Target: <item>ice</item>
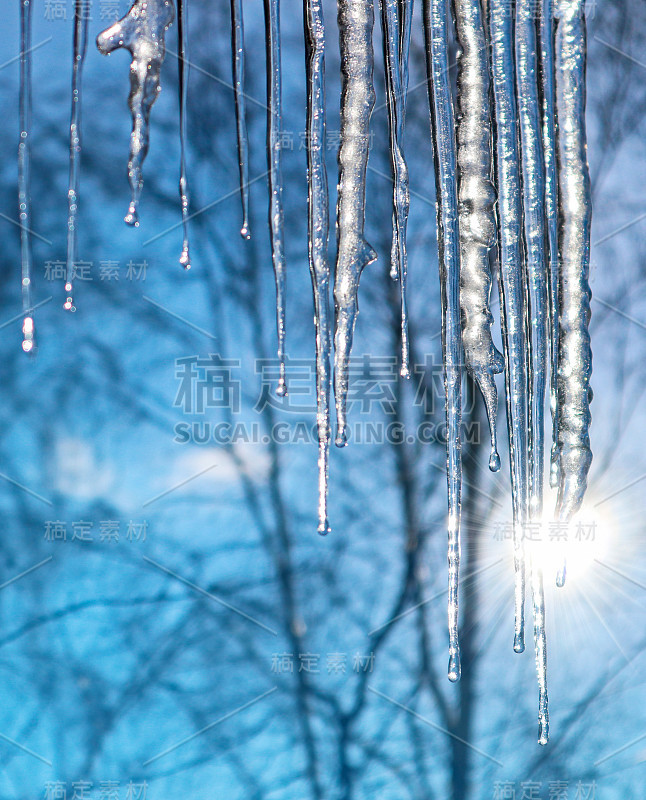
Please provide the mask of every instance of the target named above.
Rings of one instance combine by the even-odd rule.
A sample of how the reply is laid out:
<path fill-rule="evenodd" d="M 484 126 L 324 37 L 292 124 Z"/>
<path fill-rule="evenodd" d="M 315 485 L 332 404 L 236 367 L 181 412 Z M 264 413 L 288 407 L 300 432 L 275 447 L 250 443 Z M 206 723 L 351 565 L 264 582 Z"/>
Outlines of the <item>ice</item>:
<path fill-rule="evenodd" d="M 325 163 L 325 35 L 322 0 L 307 0 L 304 10 L 305 22 L 307 97 L 308 221 L 308 245 L 309 261 L 314 297 L 314 316 L 316 332 L 316 373 L 319 486 L 318 521 L 318 532 L 326 535 L 330 530 L 327 511 L 330 434 L 330 416 L 329 407 L 330 385 L 330 353 L 331 341 L 329 297 L 329 282 L 330 270 L 327 252 L 329 233 L 329 202 L 327 178 Z"/>
<path fill-rule="evenodd" d="M 250 239 L 249 208 L 248 141 L 246 123 L 246 102 L 244 90 L 244 33 L 242 0 L 231 0 L 232 46 L 232 60 L 233 82 L 235 102 L 236 124 L 239 169 L 240 191 L 242 210 L 242 219 L 241 236 L 246 239 Z"/>
<path fill-rule="evenodd" d="M 135 0 L 127 14 L 97 36 L 96 44 L 100 52 L 107 55 L 120 48 L 128 49 L 132 57 L 130 69 L 130 92 L 128 101 L 133 121 L 128 166 L 128 177 L 131 189 L 131 201 L 125 220 L 128 225 L 139 226 L 137 207 L 143 184 L 142 166 L 148 151 L 149 141 L 149 120 L 150 112 L 160 90 L 160 73 L 165 54 L 165 33 L 174 19 L 174 8 L 171 0 Z"/>
<path fill-rule="evenodd" d="M 266 51 L 267 67 L 267 152 L 269 175 L 269 221 L 272 257 L 276 288 L 276 311 L 279 367 L 280 371 L 277 392 L 278 396 L 285 396 L 287 392 L 285 376 L 285 334 L 286 268 L 283 237 L 284 219 L 282 195 L 281 150 L 282 116 L 279 0 L 265 0 Z"/>
<path fill-rule="evenodd" d="M 20 0 L 20 73 L 19 106 L 20 132 L 18 152 L 18 192 L 21 258 L 23 324 L 22 329 L 23 337 L 22 348 L 25 353 L 34 353 L 36 347 L 34 322 L 32 315 L 32 276 L 31 215 L 30 179 L 31 161 L 31 145 L 30 141 L 31 129 L 32 94 L 32 55 L 31 42 L 32 8 L 30 0 Z"/>
<path fill-rule="evenodd" d="M 455 0 L 454 9 L 459 50 L 458 63 L 458 95 L 457 160 L 459 172 L 459 220 L 461 263 L 460 268 L 460 301 L 462 313 L 462 341 L 464 348 L 466 368 L 476 382 L 484 398 L 491 434 L 490 468 L 496 472 L 500 467 L 496 435 L 497 391 L 494 375 L 503 371 L 503 358 L 493 344 L 491 329 L 493 321 L 489 305 L 492 280 L 489 252 L 496 242 L 496 228 L 494 212 L 495 193 L 492 181 L 491 148 L 491 111 L 489 95 L 489 72 L 484 23 L 479 0 Z"/>
<path fill-rule="evenodd" d="M 448 538 L 448 571 L 449 679 L 457 681 L 461 673 L 458 631 L 459 615 L 459 586 L 462 470 L 460 425 L 461 415 L 462 352 L 460 322 L 460 246 L 458 222 L 457 163 L 453 105 L 449 77 L 448 36 L 448 0 L 426 0 L 424 4 L 424 17 L 428 81 L 437 201 L 437 231 L 442 312 L 442 346 L 444 370 L 445 410 L 447 430 Z"/>
<path fill-rule="evenodd" d="M 498 191 L 501 320 L 503 338 L 508 428 L 510 446 L 514 541 L 515 585 L 515 617 L 514 650 L 521 653 L 524 649 L 525 564 L 523 536 L 528 517 L 528 425 L 527 325 L 523 268 L 521 185 L 518 134 L 518 117 L 515 93 L 515 70 L 513 40 L 513 22 L 506 0 L 492 0 L 489 4 L 489 27 L 491 38 L 491 59 L 495 117 L 496 184 Z"/>
<path fill-rule="evenodd" d="M 557 512 L 562 520 L 569 520 L 580 508 L 587 485 L 587 476 L 592 458 L 589 437 L 592 357 L 589 332 L 590 306 L 589 267 L 590 253 L 591 193 L 586 151 L 585 112 L 585 85 L 586 37 L 583 0 L 559 1 L 557 8 L 558 17 L 555 39 L 556 71 L 556 107 L 558 122 L 559 234 L 559 340 L 557 386 L 558 422 L 557 435 L 558 483 Z"/>
<path fill-rule="evenodd" d="M 334 383 L 337 420 L 336 444 L 343 447 L 347 441 L 346 401 L 348 388 L 348 366 L 358 308 L 358 291 L 361 274 L 365 267 L 376 259 L 376 253 L 364 238 L 366 173 L 369 147 L 369 122 L 375 99 L 373 80 L 374 60 L 372 38 L 374 11 L 372 0 L 339 0 L 338 11 L 341 57 L 342 90 L 341 101 L 341 140 L 338 153 L 339 176 L 337 212 L 337 252 L 334 294 L 336 316 L 335 325 L 335 374 Z"/>
<path fill-rule="evenodd" d="M 71 311 L 75 310 L 73 296 L 73 282 L 75 265 L 77 258 L 77 224 L 81 150 L 81 134 L 82 74 L 87 48 L 88 23 L 89 19 L 83 0 L 76 0 L 74 22 L 71 114 L 70 119 L 70 156 L 68 204 L 67 256 L 65 289 L 66 297 L 64 308 Z"/>

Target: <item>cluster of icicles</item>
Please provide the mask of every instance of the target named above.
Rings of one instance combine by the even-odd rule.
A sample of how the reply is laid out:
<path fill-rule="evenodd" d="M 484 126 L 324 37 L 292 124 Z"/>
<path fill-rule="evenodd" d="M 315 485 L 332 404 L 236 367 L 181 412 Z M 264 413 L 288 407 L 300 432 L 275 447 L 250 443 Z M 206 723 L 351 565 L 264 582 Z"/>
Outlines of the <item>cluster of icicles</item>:
<path fill-rule="evenodd" d="M 553 426 L 550 481 L 558 490 L 556 517 L 567 522 L 581 505 L 591 459 L 588 435 L 591 367 L 588 270 L 591 207 L 585 133 L 585 26 L 583 0 L 540 0 L 485 0 L 423 0 L 428 86 L 437 196 L 437 219 L 447 431 L 449 610 L 449 679 L 459 680 L 458 603 L 461 512 L 461 399 L 464 365 L 483 395 L 491 433 L 490 469 L 501 468 L 496 442 L 497 393 L 494 375 L 504 372 L 513 504 L 515 581 L 515 651 L 524 651 L 525 572 L 529 569 L 539 690 L 539 743 L 548 741 L 548 720 L 543 586 L 540 566 L 525 553 L 524 526 L 543 519 L 544 452 L 544 407 L 548 376 Z M 309 258 L 315 306 L 319 451 L 319 533 L 328 533 L 327 496 L 330 426 L 331 343 L 334 339 L 334 385 L 337 419 L 336 445 L 345 445 L 348 373 L 361 272 L 378 256 L 363 236 L 370 119 L 374 103 L 373 0 L 338 0 L 342 82 L 333 337 L 329 312 L 328 191 L 325 161 L 325 32 L 321 0 L 304 0 L 307 96 L 308 220 Z M 164 35 L 176 16 L 172 0 L 136 0 L 126 16 L 97 36 L 97 47 L 105 55 L 122 46 L 132 54 L 129 103 L 133 121 L 128 172 L 132 198 L 124 221 L 138 226 L 137 204 L 142 187 L 142 165 L 148 149 L 149 114 L 160 88 L 160 72 L 165 53 Z M 393 188 L 391 274 L 401 285 L 402 377 L 409 374 L 406 295 L 406 227 L 409 205 L 408 175 L 403 140 L 413 0 L 380 0 Z M 278 353 L 281 364 L 278 394 L 285 395 L 285 276 L 281 166 L 281 74 L 279 0 L 265 0 L 268 106 L 269 227 L 277 294 Z M 29 175 L 31 0 L 21 0 L 21 62 L 19 185 L 25 352 L 35 349 L 31 284 Z M 73 61 L 66 308 L 73 310 L 72 281 L 75 260 L 80 147 L 80 83 L 87 42 L 87 21 L 83 0 L 76 0 Z M 242 0 L 231 0 L 233 75 L 243 217 L 242 236 L 249 239 L 248 154 L 245 113 Z M 190 268 L 188 236 L 189 198 L 184 157 L 187 77 L 185 0 L 177 0 L 180 129 L 181 143 L 180 192 L 184 237 L 180 263 Z M 490 295 L 494 273 L 499 280 L 503 355 L 493 346 Z M 449 44 L 454 35 L 459 45 L 456 114 L 450 77 Z"/>

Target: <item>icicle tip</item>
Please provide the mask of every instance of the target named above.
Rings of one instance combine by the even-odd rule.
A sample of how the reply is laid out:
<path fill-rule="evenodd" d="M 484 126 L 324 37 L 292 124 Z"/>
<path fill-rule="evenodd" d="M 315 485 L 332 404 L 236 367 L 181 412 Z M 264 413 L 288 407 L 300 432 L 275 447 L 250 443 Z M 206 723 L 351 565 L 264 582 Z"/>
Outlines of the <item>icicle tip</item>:
<path fill-rule="evenodd" d="M 335 445 L 340 448 L 347 446 L 348 442 L 347 438 L 347 434 L 345 426 L 337 428 L 335 439 Z"/>
<path fill-rule="evenodd" d="M 499 471 L 501 467 L 501 461 L 500 456 L 496 449 L 492 449 L 489 460 L 489 467 L 490 471 L 494 473 Z"/>
<path fill-rule="evenodd" d="M 71 283 L 67 282 L 64 287 L 67 295 L 63 307 L 64 309 L 71 312 L 75 312 L 76 308 L 74 304 L 72 292 L 73 291 L 73 287 Z"/>
<path fill-rule="evenodd" d="M 35 353 L 35 330 L 33 318 L 27 315 L 24 319 L 22 329 L 23 337 L 22 348 L 25 353 L 30 354 Z"/>
<path fill-rule="evenodd" d="M 458 651 L 450 654 L 448 669 L 448 678 L 452 683 L 459 682 L 461 675 L 461 666 L 459 650 Z"/>
<path fill-rule="evenodd" d="M 567 565 L 565 559 L 562 565 L 557 572 L 556 579 L 556 586 L 559 588 L 563 588 L 565 584 L 566 580 L 567 570 Z"/>
<path fill-rule="evenodd" d="M 139 227 L 139 219 L 137 211 L 135 205 L 131 204 L 129 207 L 128 212 L 124 218 L 124 222 L 128 225 L 132 227 Z"/>
<path fill-rule="evenodd" d="M 524 636 L 523 633 L 516 633 L 514 637 L 514 641 L 513 648 L 514 652 L 519 654 L 524 652 L 525 648 Z"/>

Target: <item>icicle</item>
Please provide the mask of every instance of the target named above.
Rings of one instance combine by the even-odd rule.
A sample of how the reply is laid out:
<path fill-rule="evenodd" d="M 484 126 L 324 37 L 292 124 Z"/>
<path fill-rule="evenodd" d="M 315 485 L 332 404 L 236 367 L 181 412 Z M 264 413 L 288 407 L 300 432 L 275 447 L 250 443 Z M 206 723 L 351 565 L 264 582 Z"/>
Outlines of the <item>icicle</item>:
<path fill-rule="evenodd" d="M 240 189 L 243 220 L 241 230 L 242 238 L 250 239 L 249 215 L 248 168 L 248 144 L 246 122 L 246 106 L 244 90 L 244 34 L 242 0 L 231 0 L 232 44 L 232 63 L 235 104 L 237 140 L 240 182 Z"/>
<path fill-rule="evenodd" d="M 178 48 L 178 79 L 180 146 L 181 150 L 180 163 L 180 179 L 179 186 L 183 231 L 183 243 L 180 263 L 187 271 L 191 267 L 189 247 L 188 226 L 188 221 L 190 198 L 186 170 L 186 163 L 185 152 L 187 135 L 186 128 L 186 108 L 189 64 L 187 60 L 187 23 L 186 0 L 177 0 Z"/>
<path fill-rule="evenodd" d="M 494 375 L 503 371 L 503 358 L 493 344 L 491 333 L 492 317 L 489 305 L 492 278 L 490 264 L 490 251 L 495 243 L 494 189 L 491 180 L 491 112 L 489 98 L 489 75 L 483 18 L 479 0 L 454 0 L 454 11 L 459 48 L 458 65 L 458 97 L 459 111 L 457 135 L 458 141 L 457 157 L 459 170 L 459 217 L 461 262 L 460 273 L 460 300 L 462 312 L 462 339 L 464 347 L 466 368 L 477 383 L 484 398 L 491 434 L 490 470 L 497 471 L 500 467 L 496 436 L 497 392 Z"/>
<path fill-rule="evenodd" d="M 557 512 L 562 520 L 568 521 L 580 507 L 587 485 L 587 475 L 592 459 L 589 441 L 590 408 L 592 359 L 588 329 L 590 314 L 590 289 L 588 281 L 590 249 L 591 193 L 586 153 L 585 102 L 586 33 L 583 0 L 560 0 L 555 38 L 557 131 L 559 183 L 559 297 L 560 303 L 557 387 L 558 417 L 558 470 L 559 478 Z"/>
<path fill-rule="evenodd" d="M 556 385 L 558 350 L 558 316 L 559 312 L 558 289 L 558 191 L 556 165 L 556 146 L 554 84 L 555 79 L 553 29 L 554 25 L 553 8 L 553 0 L 542 0 L 540 22 L 541 81 L 543 125 L 543 143 L 545 167 L 545 210 L 547 226 L 549 251 L 550 347 L 551 376 L 550 387 L 550 406 L 553 426 L 550 466 L 550 485 L 554 488 L 558 485 L 557 427 L 558 410 L 556 399 Z"/>
<path fill-rule="evenodd" d="M 424 15 L 427 73 L 432 129 L 437 204 L 437 230 L 442 312 L 442 341 L 445 393 L 445 408 L 447 431 L 448 535 L 449 592 L 448 597 L 449 645 L 448 679 L 455 681 L 459 679 L 461 671 L 458 632 L 459 613 L 458 598 L 460 557 L 461 489 L 462 470 L 460 429 L 461 415 L 462 349 L 461 345 L 459 291 L 460 271 L 460 246 L 458 226 L 457 167 L 453 105 L 449 80 L 448 39 L 448 0 L 424 0 Z"/>
<path fill-rule="evenodd" d="M 545 215 L 544 211 L 545 179 L 537 75 L 536 35 L 534 11 L 534 0 L 517 0 L 516 17 L 517 92 L 522 160 L 523 214 L 526 247 L 527 281 L 529 303 L 528 314 L 530 336 L 528 346 L 530 356 L 529 407 L 531 417 L 529 449 L 529 491 L 531 520 L 536 521 L 542 517 L 544 447 L 544 400 L 546 383 L 548 302 L 547 287 Z"/>
<path fill-rule="evenodd" d="M 66 297 L 64 308 L 71 311 L 75 310 L 73 298 L 73 280 L 77 254 L 77 222 L 79 179 L 81 148 L 81 89 L 82 73 L 87 47 L 87 38 L 89 17 L 85 3 L 81 0 L 76 0 L 74 26 L 73 50 L 72 92 L 70 126 L 70 158 L 68 204 L 67 258 L 65 287 Z"/>
<path fill-rule="evenodd" d="M 122 47 L 128 50 L 132 57 L 130 72 L 131 87 L 128 101 L 133 120 L 128 167 L 128 174 L 131 190 L 131 202 L 125 220 L 128 225 L 139 226 L 137 207 L 143 184 L 142 166 L 148 151 L 149 139 L 149 117 L 151 108 L 160 90 L 160 72 L 165 54 L 164 34 L 174 19 L 174 10 L 171 0 L 135 0 L 128 13 L 120 20 L 98 35 L 96 43 L 101 54 L 107 55 Z"/>
<path fill-rule="evenodd" d="M 545 746 L 549 739 L 549 720 L 547 682 L 547 662 L 544 597 L 542 571 L 538 565 L 532 560 L 530 564 L 530 571 L 533 609 L 534 631 L 535 657 L 539 688 L 539 709 L 538 716 L 539 726 L 538 743 Z"/>
<path fill-rule="evenodd" d="M 319 534 L 327 534 L 330 530 L 327 511 L 330 432 L 329 398 L 330 392 L 330 366 L 329 265 L 327 253 L 329 230 L 329 213 L 327 176 L 325 164 L 325 112 L 324 59 L 325 35 L 322 0 L 304 0 L 307 90 L 307 135 L 308 183 L 308 247 L 310 271 L 313 285 L 316 334 L 316 371 L 319 485 L 318 530 Z"/>
<path fill-rule="evenodd" d="M 523 284 L 522 221 L 518 143 L 518 120 L 515 98 L 515 70 L 513 40 L 513 19 L 510 14 L 507 0 L 489 0 L 493 87 L 495 104 L 495 147 L 499 213 L 501 313 L 504 350 L 508 426 L 510 446 L 512 492 L 514 523 L 515 599 L 515 625 L 514 650 L 521 653 L 524 649 L 524 619 L 525 573 L 523 533 L 527 521 L 528 497 L 527 454 L 528 400 L 525 289 Z"/>
<path fill-rule="evenodd" d="M 339 175 L 337 214 L 337 254 L 334 293 L 336 317 L 335 326 L 335 379 L 334 383 L 337 420 L 336 444 L 343 447 L 346 443 L 346 402 L 348 387 L 348 368 L 354 328 L 358 309 L 358 290 L 360 277 L 364 268 L 376 259 L 376 253 L 364 238 L 365 208 L 365 183 L 369 146 L 369 121 L 374 104 L 372 31 L 374 20 L 373 0 L 338 0 L 338 19 L 340 38 L 342 84 L 341 113 L 341 139 L 338 153 Z"/>
<path fill-rule="evenodd" d="M 544 406 L 546 382 L 548 301 L 546 256 L 545 199 L 545 163 L 543 149 L 537 76 L 538 67 L 534 0 L 516 0 L 516 35 L 517 93 L 522 161 L 523 213 L 526 254 L 529 339 L 528 343 L 529 391 L 528 402 L 530 417 L 528 459 L 529 467 L 529 522 L 542 521 L 544 466 Z M 539 690 L 539 743 L 546 744 L 548 739 L 546 656 L 543 585 L 541 569 L 532 563 L 531 572 L 534 624 L 534 637 Z"/>
<path fill-rule="evenodd" d="M 278 342 L 279 374 L 279 383 L 276 391 L 279 396 L 285 396 L 287 392 L 285 376 L 285 315 L 286 269 L 283 236 L 283 217 L 281 159 L 281 145 L 280 138 L 282 122 L 280 45 L 279 0 L 264 0 L 266 35 L 267 81 L 267 147 L 269 174 L 269 222 L 271 234 L 272 256 L 276 287 L 276 307 Z"/>
<path fill-rule="evenodd" d="M 23 324 L 22 329 L 23 337 L 22 348 L 25 353 L 35 353 L 35 332 L 32 314 L 32 270 L 30 181 L 31 147 L 30 143 L 31 127 L 31 108 L 32 98 L 31 75 L 32 54 L 31 43 L 32 6 L 30 0 L 20 0 L 20 89 L 19 100 L 20 134 L 18 153 L 18 191 L 21 255 Z"/>
<path fill-rule="evenodd" d="M 383 36 L 391 163 L 393 178 L 393 232 L 391 252 L 391 277 L 400 281 L 402 316 L 401 326 L 402 350 L 401 375 L 406 378 L 410 377 L 409 362 L 408 317 L 406 294 L 407 263 L 406 230 L 410 202 L 408 170 L 403 149 L 403 140 L 406 96 L 408 81 L 408 65 L 412 8 L 412 0 L 381 0 L 381 13 Z"/>

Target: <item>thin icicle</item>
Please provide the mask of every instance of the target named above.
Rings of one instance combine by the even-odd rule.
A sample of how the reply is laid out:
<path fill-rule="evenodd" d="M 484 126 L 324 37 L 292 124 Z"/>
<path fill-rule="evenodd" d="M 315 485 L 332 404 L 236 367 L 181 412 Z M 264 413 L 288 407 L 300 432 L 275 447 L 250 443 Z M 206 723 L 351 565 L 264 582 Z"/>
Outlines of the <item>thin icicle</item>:
<path fill-rule="evenodd" d="M 361 273 L 378 256 L 364 238 L 366 173 L 369 148 L 369 121 L 374 104 L 372 31 L 374 22 L 373 0 L 338 0 L 338 19 L 340 39 L 342 84 L 340 144 L 338 154 L 339 176 L 337 212 L 337 254 L 334 293 L 336 317 L 335 324 L 335 377 L 334 381 L 337 424 L 335 443 L 343 447 L 347 441 L 346 403 L 348 387 L 348 369 L 355 322 L 358 311 L 358 290 Z"/>
<path fill-rule="evenodd" d="M 30 181 L 31 149 L 30 138 L 31 130 L 32 82 L 32 56 L 31 41 L 32 7 L 30 0 L 20 0 L 20 87 L 19 102 L 20 134 L 18 152 L 18 195 L 21 250 L 21 274 L 23 321 L 22 331 L 23 335 L 22 349 L 25 353 L 34 353 L 36 348 L 34 323 L 32 315 L 32 270 Z"/>
<path fill-rule="evenodd" d="M 558 365 L 558 318 L 559 312 L 558 289 L 558 193 L 557 174 L 554 85 L 555 81 L 553 32 L 554 28 L 553 0 L 543 0 L 541 4 L 540 33 L 542 109 L 543 119 L 543 141 L 545 168 L 545 211 L 548 235 L 549 256 L 550 344 L 551 377 L 550 384 L 550 406 L 552 418 L 552 442 L 550 464 L 550 484 L 554 489 L 558 484 L 557 433 L 558 416 L 556 380 Z"/>
<path fill-rule="evenodd" d="M 453 0 L 459 49 L 458 62 L 458 99 L 459 111 L 457 135 L 458 141 L 457 159 L 459 170 L 459 219 L 461 260 L 460 273 L 460 299 L 462 314 L 462 339 L 464 347 L 466 368 L 479 387 L 484 399 L 491 435 L 490 469 L 496 472 L 500 467 L 496 434 L 497 392 L 494 375 L 503 371 L 504 362 L 492 341 L 491 328 L 493 320 L 489 305 L 492 279 L 490 264 L 490 251 L 495 243 L 496 233 L 494 210 L 495 194 L 491 179 L 491 110 L 489 96 L 489 73 L 484 25 L 480 0 Z"/>
<path fill-rule="evenodd" d="M 186 111 L 189 64 L 187 57 L 187 19 L 186 0 L 177 0 L 178 48 L 178 79 L 180 146 L 181 150 L 180 161 L 180 174 L 179 189 L 181 206 L 183 233 L 183 243 L 180 264 L 187 270 L 191 268 L 188 228 L 188 222 L 190 199 L 186 170 L 186 160 L 185 153 L 187 136 L 186 127 Z"/>
<path fill-rule="evenodd" d="M 528 396 L 525 291 L 523 279 L 522 222 L 518 129 L 518 118 L 515 99 L 515 67 L 513 41 L 513 22 L 507 0 L 490 0 L 489 4 L 493 90 L 495 103 L 495 144 L 499 218 L 501 320 L 505 360 L 505 372 L 514 526 L 515 598 L 515 623 L 514 650 L 521 653 L 524 649 L 524 604 L 525 594 L 524 529 L 527 521 L 528 495 L 527 455 L 528 451 Z"/>
<path fill-rule="evenodd" d="M 528 402 L 530 417 L 528 457 L 529 469 L 529 522 L 541 522 L 543 506 L 544 457 L 544 406 L 546 385 L 548 322 L 549 315 L 546 256 L 545 197 L 545 170 L 540 113 L 536 25 L 534 0 L 516 0 L 516 34 L 517 92 L 522 163 L 523 211 L 526 256 L 529 338 L 528 342 L 529 390 Z M 536 660 L 539 689 L 539 743 L 546 744 L 548 739 L 546 653 L 543 586 L 540 568 L 532 563 L 531 572 Z"/>
<path fill-rule="evenodd" d="M 137 207 L 143 184 L 142 167 L 149 147 L 149 120 L 150 112 L 160 90 L 160 73 L 165 54 L 165 33 L 174 19 L 174 8 L 171 0 L 135 0 L 128 14 L 98 35 L 96 43 L 101 54 L 108 55 L 118 48 L 126 48 L 131 53 L 129 106 L 133 120 L 128 167 L 128 176 L 131 189 L 131 202 L 124 221 L 134 227 L 139 225 Z"/>
<path fill-rule="evenodd" d="M 248 144 L 246 122 L 246 106 L 244 88 L 244 33 L 242 0 L 231 0 L 232 46 L 232 64 L 235 105 L 238 154 L 240 183 L 240 190 L 243 220 L 240 232 L 243 238 L 250 239 L 249 214 L 249 194 L 248 187 L 249 183 L 248 168 Z"/>
<path fill-rule="evenodd" d="M 393 179 L 393 232 L 391 252 L 391 277 L 400 281 L 402 319 L 401 324 L 402 353 L 401 358 L 401 376 L 410 377 L 409 361 L 408 316 L 406 293 L 407 265 L 406 230 L 410 202 L 408 169 L 403 150 L 406 93 L 408 81 L 408 65 L 412 8 L 412 0 L 381 0 L 381 14 L 383 37 L 391 164 Z"/>
<path fill-rule="evenodd" d="M 279 381 L 276 392 L 280 396 L 285 396 L 287 392 L 285 373 L 285 320 L 286 270 L 283 235 L 284 220 L 282 196 L 281 153 L 281 143 L 280 139 L 282 123 L 280 30 L 279 0 L 264 0 L 266 35 L 267 83 L 267 150 L 269 174 L 269 223 L 270 227 L 272 256 L 276 287 L 276 308 L 278 343 L 279 373 Z"/>
<path fill-rule="evenodd" d="M 558 417 L 558 489 L 557 512 L 562 520 L 569 521 L 580 507 L 587 485 L 587 475 L 592 459 L 589 438 L 592 357 L 588 327 L 590 316 L 590 289 L 588 280 L 590 251 L 591 201 L 590 181 L 586 153 L 585 104 L 586 33 L 583 0 L 560 0 L 555 38 L 557 131 L 559 184 L 559 297 L 560 303 L 557 387 Z"/>
<path fill-rule="evenodd" d="M 530 559 L 530 574 L 533 609 L 535 656 L 539 690 L 539 703 L 538 720 L 539 724 L 538 743 L 545 746 L 549 739 L 549 720 L 547 678 L 547 658 L 545 620 L 545 609 L 542 570 L 534 561 Z"/>
<path fill-rule="evenodd" d="M 462 463 L 460 434 L 461 416 L 462 350 L 461 344 L 459 292 L 460 284 L 460 246 L 458 225 L 457 166 L 453 105 L 449 77 L 448 40 L 448 0 L 424 0 L 424 15 L 427 73 L 432 129 L 436 190 L 438 256 L 442 310 L 442 348 L 443 352 L 447 438 L 448 526 L 448 568 L 449 680 L 457 681 L 461 673 L 458 633 Z"/>
<path fill-rule="evenodd" d="M 70 157 L 68 203 L 67 259 L 65 288 L 66 296 L 64 309 L 75 311 L 73 297 L 73 280 L 77 254 L 77 226 L 78 200 L 81 146 L 81 90 L 82 72 L 87 49 L 87 40 L 89 16 L 84 0 L 76 0 L 75 7 L 73 51 L 72 91 L 70 126 Z"/>
<path fill-rule="evenodd" d="M 554 0 L 544 0 L 541 4 L 540 32 L 541 42 L 541 77 L 543 124 L 543 140 L 546 178 L 545 191 L 545 207 L 548 236 L 549 251 L 550 361 L 550 408 L 552 420 L 552 437 L 549 478 L 550 486 L 555 489 L 559 483 L 558 468 L 558 415 L 557 392 L 558 357 L 558 320 L 559 314 L 558 281 L 559 266 L 558 253 L 558 192 L 556 147 L 554 41 Z M 556 586 L 563 587 L 566 579 L 566 562 L 564 553 L 556 577 Z"/>
<path fill-rule="evenodd" d="M 329 398 L 330 394 L 330 350 L 331 340 L 329 306 L 329 280 L 330 272 L 327 252 L 329 233 L 329 207 L 327 175 L 325 164 L 325 64 L 324 57 L 325 35 L 322 0 L 304 0 L 307 91 L 308 225 L 308 247 L 310 271 L 313 285 L 316 334 L 316 371 L 319 485 L 318 530 L 319 534 L 327 534 L 330 530 L 328 519 L 328 487 L 330 432 Z"/>
<path fill-rule="evenodd" d="M 523 211 L 527 265 L 527 285 L 529 334 L 529 410 L 531 422 L 529 430 L 529 489 L 530 521 L 541 520 L 543 506 L 543 453 L 545 437 L 545 418 L 544 411 L 547 364 L 547 330 L 548 316 L 545 213 L 545 177 L 537 73 L 535 0 L 518 0 L 516 7 L 516 50 L 518 111 L 522 161 Z"/>

